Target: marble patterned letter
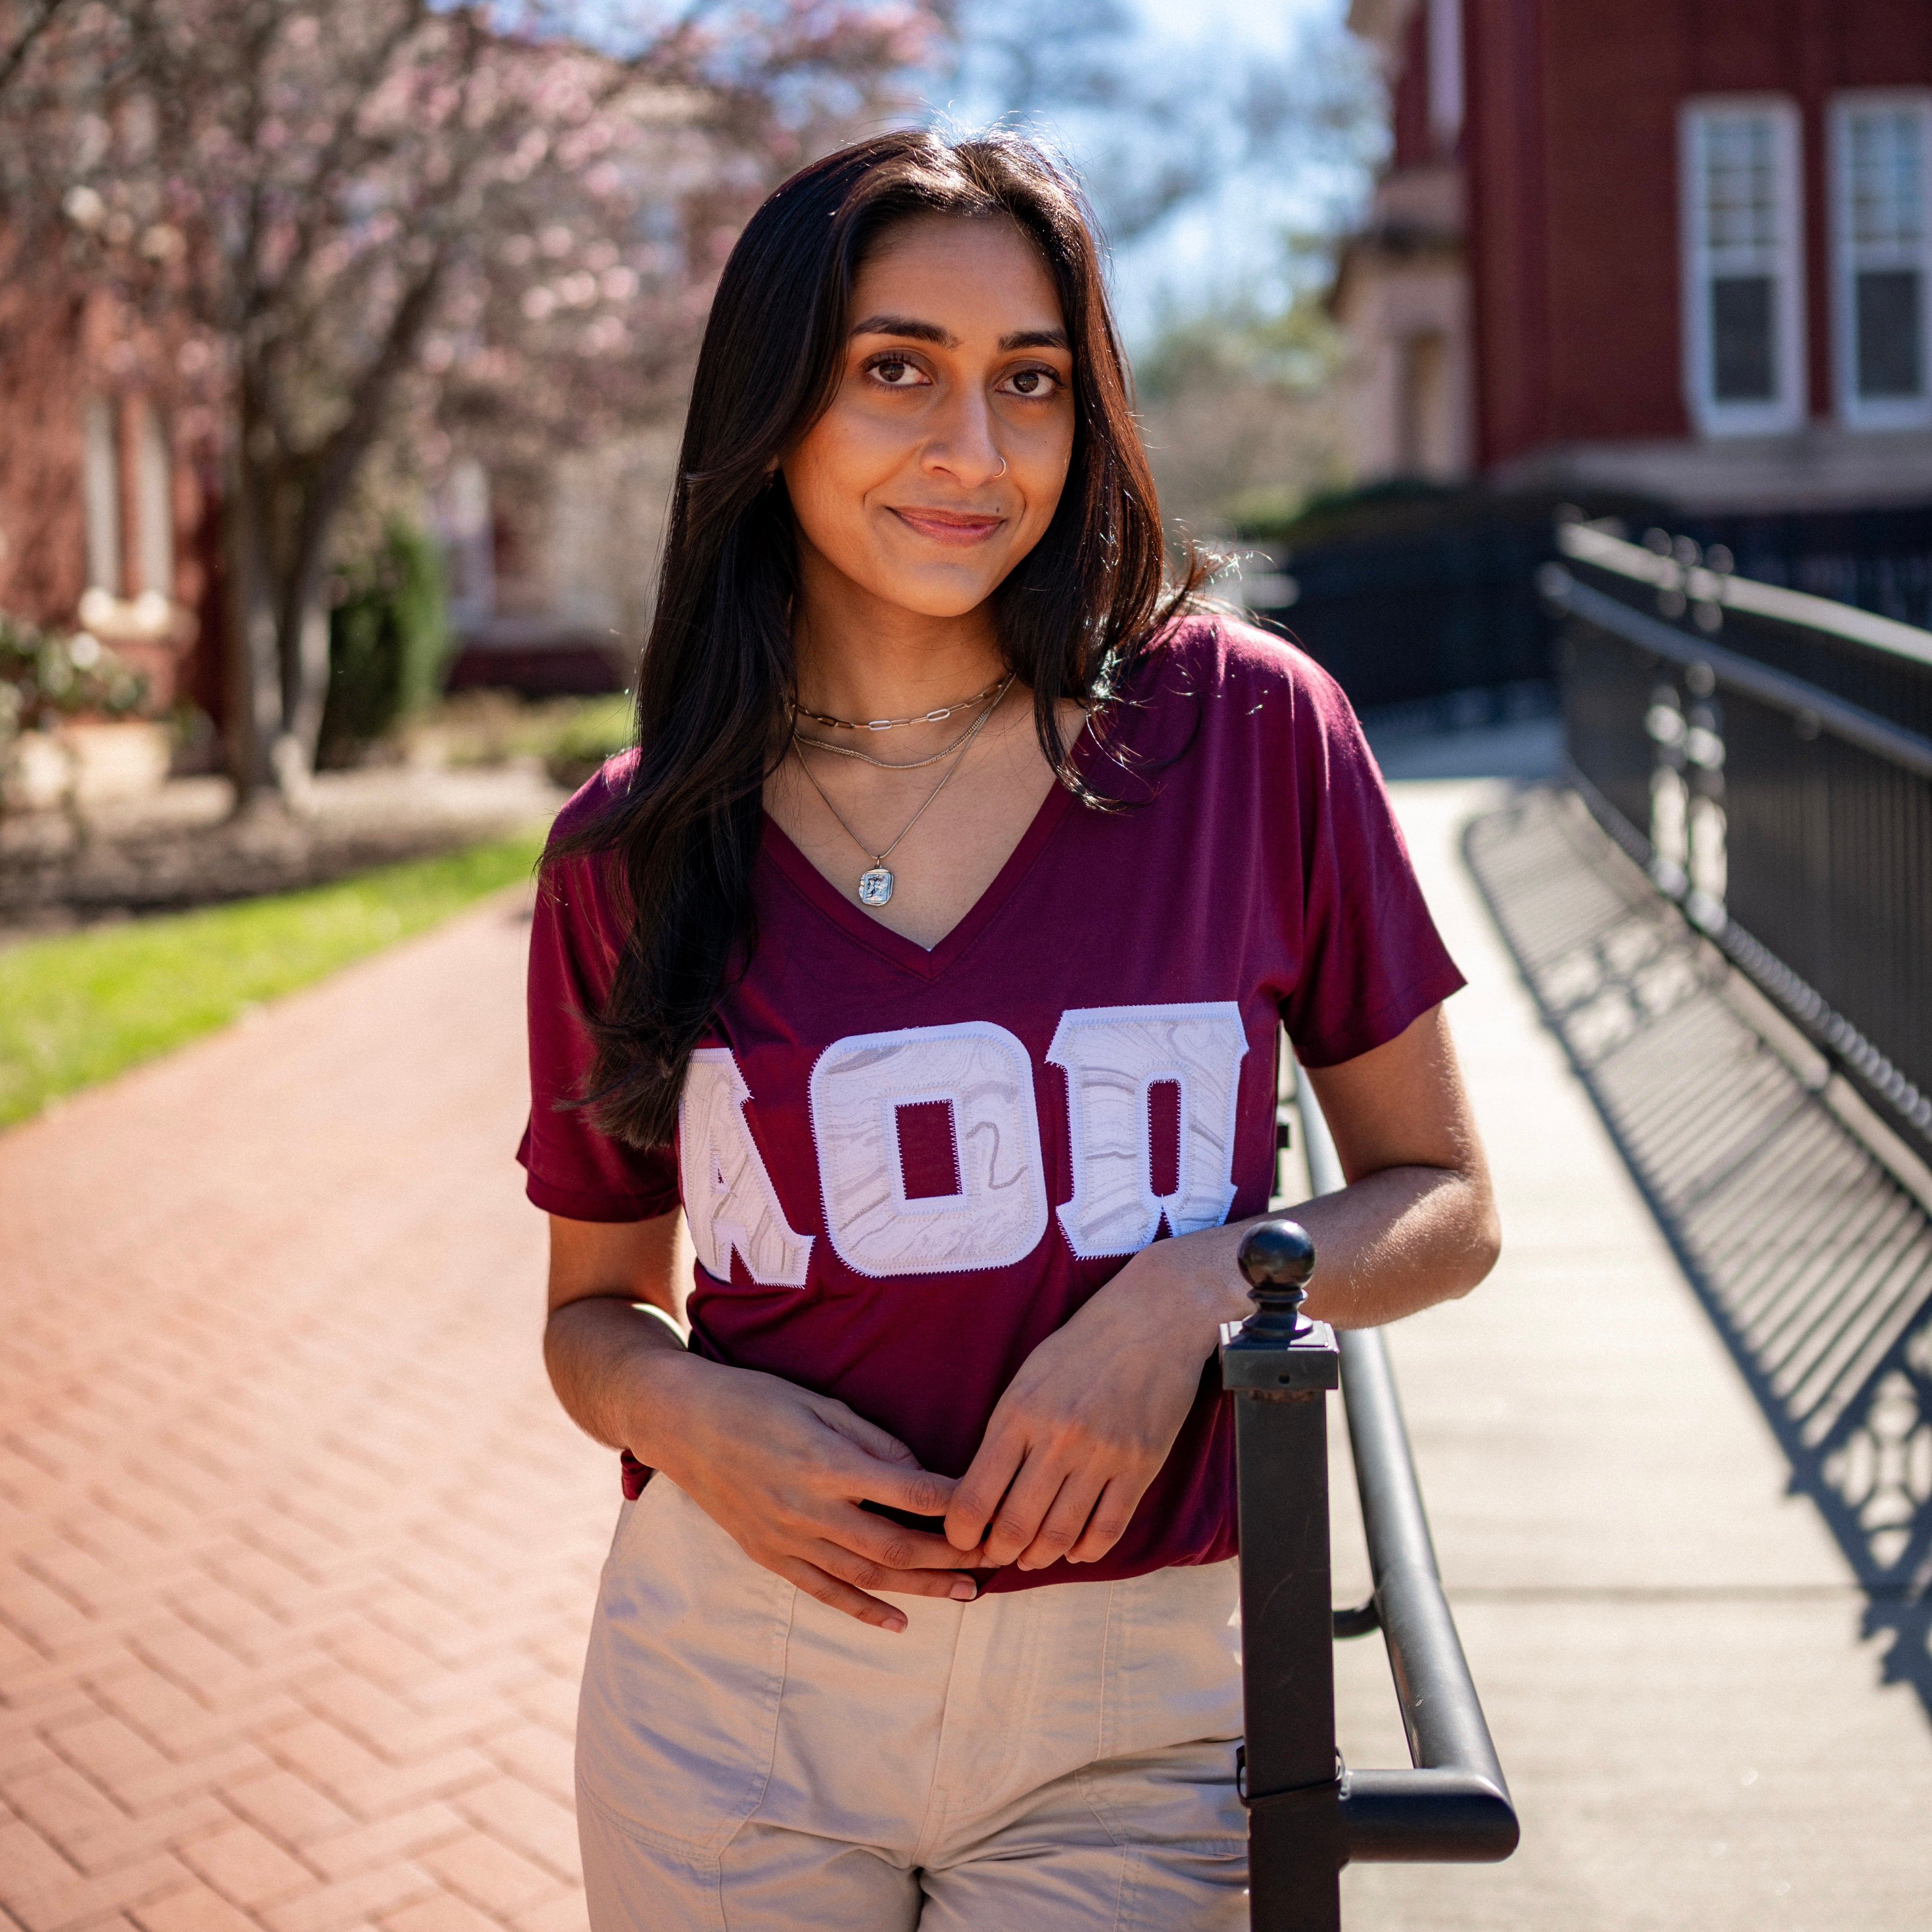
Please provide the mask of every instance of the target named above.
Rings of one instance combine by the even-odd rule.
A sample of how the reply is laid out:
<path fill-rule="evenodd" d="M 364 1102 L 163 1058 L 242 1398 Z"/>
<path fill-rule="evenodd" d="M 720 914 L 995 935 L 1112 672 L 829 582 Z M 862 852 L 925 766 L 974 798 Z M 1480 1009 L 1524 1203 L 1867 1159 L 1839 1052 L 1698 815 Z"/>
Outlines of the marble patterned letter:
<path fill-rule="evenodd" d="M 1137 1252 L 1155 1239 L 1162 1215 L 1176 1236 L 1222 1223 L 1236 1192 L 1232 1177 L 1239 1069 L 1248 1046 L 1236 1004 L 1220 1002 L 1067 1010 L 1062 1016 L 1046 1058 L 1067 1075 L 1074 1193 L 1057 1213 L 1073 1254 L 1086 1259 Z M 1176 1083 L 1180 1095 L 1178 1178 L 1173 1194 L 1154 1193 L 1149 1089 L 1162 1081 Z"/>
<path fill-rule="evenodd" d="M 836 1253 L 856 1272 L 875 1278 L 1002 1268 L 1025 1258 L 1048 1228 L 1048 1203 L 1030 1060 L 1024 1044 L 1009 1030 L 988 1022 L 966 1023 L 850 1037 L 828 1047 L 814 1068 L 810 1085 L 812 1120 L 829 1235 Z M 908 1193 L 899 1138 L 902 1108 L 950 1107 L 958 1192 Z"/>
<path fill-rule="evenodd" d="M 705 1047 L 693 1052 L 678 1109 L 681 1184 L 688 1224 L 698 1259 L 716 1278 L 728 1282 L 734 1250 L 754 1280 L 766 1286 L 804 1286 L 813 1238 L 798 1234 L 789 1225 L 743 1110 L 750 1092 L 729 1049 Z"/>

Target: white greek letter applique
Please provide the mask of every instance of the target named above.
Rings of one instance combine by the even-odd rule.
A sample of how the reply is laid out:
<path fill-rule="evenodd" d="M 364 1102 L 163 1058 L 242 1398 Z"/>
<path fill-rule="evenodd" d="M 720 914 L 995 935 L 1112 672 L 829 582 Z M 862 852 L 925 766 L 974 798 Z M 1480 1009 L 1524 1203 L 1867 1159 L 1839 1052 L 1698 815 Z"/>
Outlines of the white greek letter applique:
<path fill-rule="evenodd" d="M 1074 1255 L 1088 1259 L 1137 1252 L 1155 1239 L 1162 1215 L 1176 1236 L 1222 1223 L 1235 1197 L 1232 1174 L 1239 1069 L 1248 1046 L 1237 1004 L 1223 1002 L 1067 1010 L 1064 1013 L 1046 1058 L 1066 1072 L 1074 1194 L 1057 1212 Z M 1172 1192 L 1156 1193 L 1150 1091 L 1163 1082 L 1178 1089 L 1178 1133 Z"/>
<path fill-rule="evenodd" d="M 1024 1044 L 1009 1030 L 991 1023 L 971 1022 L 850 1037 L 828 1047 L 814 1068 L 810 1082 L 811 1116 L 829 1237 L 836 1252 L 854 1271 L 874 1278 L 1000 1268 L 1021 1261 L 1036 1247 L 1048 1228 L 1048 1201 L 1030 1060 Z"/>
<path fill-rule="evenodd" d="M 680 1102 L 679 1130 L 681 1184 L 686 1217 L 698 1258 L 714 1277 L 728 1282 L 734 1251 L 754 1280 L 766 1286 L 804 1286 L 813 1237 L 798 1234 L 790 1226 L 743 1111 L 750 1092 L 729 1049 L 704 1047 L 692 1054 Z"/>

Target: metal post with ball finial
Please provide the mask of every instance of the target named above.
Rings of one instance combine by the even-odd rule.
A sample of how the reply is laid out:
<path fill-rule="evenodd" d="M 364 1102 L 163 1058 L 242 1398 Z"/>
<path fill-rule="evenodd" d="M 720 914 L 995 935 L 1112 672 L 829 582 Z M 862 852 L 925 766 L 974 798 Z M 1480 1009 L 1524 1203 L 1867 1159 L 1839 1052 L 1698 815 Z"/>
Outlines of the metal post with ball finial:
<path fill-rule="evenodd" d="M 1338 1932 L 1340 1870 L 1345 1859 L 1335 1731 L 1325 1396 L 1340 1384 L 1340 1353 L 1333 1328 L 1300 1313 L 1316 1261 L 1312 1240 L 1298 1222 L 1278 1217 L 1258 1222 L 1243 1235 L 1238 1258 L 1257 1310 L 1244 1323 L 1223 1327 L 1220 1359 L 1222 1384 L 1234 1402 L 1246 1710 L 1240 1774 L 1249 1819 L 1250 1925 L 1258 1932 Z"/>

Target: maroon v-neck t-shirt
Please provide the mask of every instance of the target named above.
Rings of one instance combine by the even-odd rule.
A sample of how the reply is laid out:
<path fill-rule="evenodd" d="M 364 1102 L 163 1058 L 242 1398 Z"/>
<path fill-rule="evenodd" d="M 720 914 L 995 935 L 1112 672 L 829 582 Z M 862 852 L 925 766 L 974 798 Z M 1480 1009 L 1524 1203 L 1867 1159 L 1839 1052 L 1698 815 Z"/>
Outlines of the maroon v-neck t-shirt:
<path fill-rule="evenodd" d="M 1102 812 L 1056 786 L 994 881 L 955 929 L 929 951 L 878 923 L 846 889 L 823 877 L 769 819 L 754 878 L 759 944 L 725 996 L 686 1076 L 676 1147 L 640 1152 L 603 1135 L 571 1106 L 591 1057 L 580 1016 L 604 1000 L 624 928 L 602 862 L 572 859 L 539 898 L 528 986 L 533 1106 L 520 1156 L 537 1207 L 578 1220 L 630 1222 L 684 1207 L 698 1258 L 688 1304 L 693 1348 L 721 1363 L 766 1371 L 836 1397 L 908 1444 L 926 1468 L 963 1474 L 1003 1390 L 1026 1356 L 1148 1243 L 1264 1210 L 1273 1180 L 1278 1028 L 1308 1066 L 1344 1062 L 1391 1040 L 1463 982 L 1435 932 L 1372 757 L 1338 688 L 1292 645 L 1230 620 L 1196 616 L 1172 629 L 1110 709 L 1102 749 L 1089 730 L 1076 750 L 1089 783 L 1124 802 Z M 1210 1359 L 1192 1412 L 1124 1537 L 1099 1563 L 994 1573 L 989 1588 L 1114 1578 L 1227 1557 L 1235 1549 L 1232 1427 Z M 572 801 L 558 824 L 579 825 L 626 774 L 616 760 Z"/>

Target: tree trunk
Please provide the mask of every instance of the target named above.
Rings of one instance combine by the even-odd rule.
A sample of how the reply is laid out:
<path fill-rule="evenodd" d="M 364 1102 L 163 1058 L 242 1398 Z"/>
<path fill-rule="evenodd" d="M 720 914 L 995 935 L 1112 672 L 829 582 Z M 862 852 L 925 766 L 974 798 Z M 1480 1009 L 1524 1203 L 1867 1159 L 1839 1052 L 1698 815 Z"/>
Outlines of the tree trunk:
<path fill-rule="evenodd" d="M 227 704 L 226 752 L 238 807 L 247 805 L 274 785 L 272 750 L 280 727 L 281 695 L 274 609 L 268 565 L 262 481 L 243 452 L 245 424 L 237 429 L 224 466 L 224 543 L 229 638 L 225 677 Z"/>
<path fill-rule="evenodd" d="M 310 571 L 307 584 L 298 588 L 284 607 L 280 642 L 280 704 L 274 762 L 278 780 L 291 803 L 302 803 L 313 775 L 328 691 L 330 669 L 330 621 L 315 572 Z"/>

